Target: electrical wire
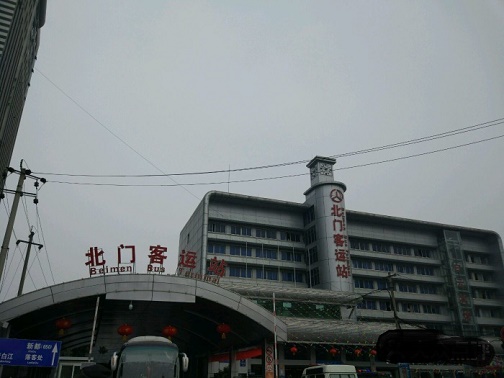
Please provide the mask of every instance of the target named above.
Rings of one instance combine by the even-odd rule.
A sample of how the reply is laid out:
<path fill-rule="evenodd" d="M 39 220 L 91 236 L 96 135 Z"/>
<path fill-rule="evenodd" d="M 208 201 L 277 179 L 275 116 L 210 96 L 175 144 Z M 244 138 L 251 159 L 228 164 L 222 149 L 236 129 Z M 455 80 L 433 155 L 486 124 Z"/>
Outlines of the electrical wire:
<path fill-rule="evenodd" d="M 201 199 L 186 188 L 164 172 L 152 162 L 143 155 L 136 150 L 130 145 L 111 130 L 105 124 L 100 121 L 64 91 L 39 70 L 36 68 L 34 69 L 38 72 L 47 80 L 66 97 L 72 102 L 80 109 L 90 117 L 97 123 L 132 151 L 138 156 L 158 171 L 167 177 L 171 180 L 176 184 L 184 189 L 188 193 L 192 196 L 199 200 Z"/>
<path fill-rule="evenodd" d="M 191 186 L 217 185 L 233 183 L 244 183 L 260 181 L 266 181 L 279 179 L 290 178 L 308 175 L 310 173 L 302 173 L 300 174 L 295 174 L 279 176 L 259 178 L 238 180 L 214 182 L 182 183 L 184 184 L 127 184 L 105 183 L 81 182 L 58 181 L 48 180 L 48 182 L 59 184 L 90 186 L 132 187 L 175 187 L 180 185 Z M 498 139 L 503 138 L 504 134 L 458 145 L 420 153 L 389 159 L 374 162 L 359 164 L 347 167 L 335 168 L 334 171 L 346 170 L 393 162 L 432 154 L 451 150 Z"/>
<path fill-rule="evenodd" d="M 48 265 L 52 280 L 54 284 L 56 283 L 53 272 L 51 263 L 49 257 L 49 255 L 45 238 L 42 226 L 42 224 L 38 207 L 38 205 L 36 205 L 36 211 L 38 228 L 39 228 L 43 243 L 39 243 L 44 245 L 43 249 L 46 251 L 46 256 Z M 43 270 L 42 268 L 42 272 L 44 279 L 47 285 L 47 281 Z"/>
<path fill-rule="evenodd" d="M 101 174 L 80 174 L 62 173 L 40 172 L 35 173 L 40 175 L 78 177 L 111 178 L 139 178 L 154 177 L 177 176 L 182 176 L 205 175 L 223 173 L 237 172 L 281 167 L 300 164 L 310 162 L 308 159 L 290 162 L 274 164 L 241 168 L 221 170 L 205 171 L 189 172 L 162 174 L 145 174 L 127 175 L 123 174 L 119 175 Z M 466 127 L 432 135 L 390 144 L 330 156 L 332 158 L 339 158 L 352 156 L 391 149 L 430 141 L 453 136 L 486 128 L 504 124 L 504 118 L 500 118 L 494 120 L 481 123 Z"/>

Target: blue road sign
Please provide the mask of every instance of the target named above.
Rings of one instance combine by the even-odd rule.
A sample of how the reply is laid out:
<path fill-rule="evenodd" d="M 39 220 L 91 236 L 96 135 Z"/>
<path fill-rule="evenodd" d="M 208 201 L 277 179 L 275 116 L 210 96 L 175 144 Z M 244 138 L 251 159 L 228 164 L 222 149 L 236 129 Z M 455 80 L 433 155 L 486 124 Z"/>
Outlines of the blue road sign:
<path fill-rule="evenodd" d="M 0 338 L 0 365 L 22 366 L 41 367 L 56 367 L 58 364 L 61 347 L 61 341 L 41 340 L 9 339 L 7 338 Z"/>

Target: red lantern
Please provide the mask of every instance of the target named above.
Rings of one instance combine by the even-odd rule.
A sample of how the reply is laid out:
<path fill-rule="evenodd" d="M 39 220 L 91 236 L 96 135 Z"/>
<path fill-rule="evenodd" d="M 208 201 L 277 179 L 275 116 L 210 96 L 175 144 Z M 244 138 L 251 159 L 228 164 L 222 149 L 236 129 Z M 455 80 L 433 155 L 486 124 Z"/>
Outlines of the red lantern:
<path fill-rule="evenodd" d="M 220 323 L 216 328 L 218 333 L 221 334 L 221 338 L 224 339 L 226 339 L 226 334 L 231 332 L 231 328 L 228 324 L 224 323 Z"/>
<path fill-rule="evenodd" d="M 354 354 L 358 357 L 361 355 L 362 351 L 360 348 L 356 348 L 354 351 Z"/>
<path fill-rule="evenodd" d="M 118 334 L 122 336 L 122 340 L 125 341 L 129 335 L 133 334 L 133 330 L 132 326 L 131 326 L 126 323 L 125 323 L 120 326 L 119 326 L 117 330 Z"/>
<path fill-rule="evenodd" d="M 376 356 L 377 355 L 377 351 L 374 349 L 373 348 L 370 352 L 371 357 L 372 356 Z"/>
<path fill-rule="evenodd" d="M 178 333 L 178 329 L 175 327 L 170 325 L 165 327 L 164 327 L 162 331 L 162 334 L 168 338 L 169 339 L 170 339 Z"/>
<path fill-rule="evenodd" d="M 290 348 L 290 352 L 293 354 L 291 355 L 295 355 L 298 351 L 297 347 L 294 345 Z"/>
<path fill-rule="evenodd" d="M 333 347 L 329 350 L 329 353 L 333 356 L 331 357 L 335 357 L 338 353 L 339 352 L 337 348 Z"/>
<path fill-rule="evenodd" d="M 65 330 L 69 329 L 72 325 L 72 322 L 68 319 L 64 317 L 62 318 L 61 318 L 56 321 L 56 327 L 58 328 L 58 332 L 59 336 L 63 336 L 65 331 Z"/>

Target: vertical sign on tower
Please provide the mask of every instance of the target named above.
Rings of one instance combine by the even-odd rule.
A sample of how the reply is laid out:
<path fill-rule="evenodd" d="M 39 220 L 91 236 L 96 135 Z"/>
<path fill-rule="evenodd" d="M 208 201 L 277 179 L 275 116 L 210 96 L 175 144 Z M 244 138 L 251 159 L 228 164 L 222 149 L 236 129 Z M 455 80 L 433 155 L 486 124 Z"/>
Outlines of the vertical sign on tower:
<path fill-rule="evenodd" d="M 333 217 L 332 224 L 333 235 L 334 251 L 336 266 L 336 277 L 347 278 L 351 277 L 351 270 L 348 247 L 348 239 L 346 225 L 346 217 L 344 201 L 344 191 L 340 188 L 333 188 L 330 192 L 329 196 L 331 200 L 330 204 L 331 208 L 331 216 Z"/>

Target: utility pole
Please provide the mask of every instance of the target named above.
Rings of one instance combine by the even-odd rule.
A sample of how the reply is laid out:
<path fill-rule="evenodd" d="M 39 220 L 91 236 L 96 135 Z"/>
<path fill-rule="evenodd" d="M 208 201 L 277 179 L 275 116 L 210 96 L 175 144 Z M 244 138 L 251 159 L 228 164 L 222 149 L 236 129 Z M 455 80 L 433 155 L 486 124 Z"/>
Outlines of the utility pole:
<path fill-rule="evenodd" d="M 391 298 L 393 314 L 395 323 L 396 329 L 401 329 L 398 316 L 397 314 L 397 310 L 395 298 L 394 293 L 394 287 L 393 283 L 392 278 L 396 276 L 396 274 L 392 274 L 389 272 L 387 277 L 388 285 L 388 290 Z"/>
<path fill-rule="evenodd" d="M 37 245 L 39 250 L 43 247 L 43 245 L 38 243 L 33 243 L 33 240 L 34 232 L 31 230 L 29 237 L 29 241 L 19 240 L 15 243 L 19 246 L 19 243 L 23 242 L 28 244 L 26 257 L 24 263 L 22 272 L 21 279 L 18 292 L 18 296 L 22 295 L 27 268 L 32 244 L 33 244 Z"/>
<path fill-rule="evenodd" d="M 36 180 L 35 185 L 38 191 L 39 180 L 44 184 L 46 183 L 46 179 L 35 176 L 31 174 L 31 170 L 22 168 L 23 159 L 21 160 L 20 171 L 10 167 L 6 170 L 11 173 L 19 173 L 19 178 L 18 183 L 15 191 L 4 189 L 0 196 L 0 200 L 4 198 L 4 192 L 15 194 L 10 213 L 9 218 L 0 252 L 0 281 L 1 283 L 6 261 L 11 237 L 18 206 L 21 195 L 26 195 L 34 197 L 34 203 L 38 204 L 37 194 L 23 192 L 23 184 L 27 176 Z"/>
<path fill-rule="evenodd" d="M 26 170 L 22 168 L 21 169 L 19 176 L 18 184 L 16 189 L 7 226 L 0 253 L 0 283 L 3 274 L 11 237 L 15 219 L 20 198 L 23 192 L 22 191 L 23 183 L 26 177 Z"/>

